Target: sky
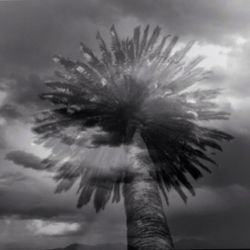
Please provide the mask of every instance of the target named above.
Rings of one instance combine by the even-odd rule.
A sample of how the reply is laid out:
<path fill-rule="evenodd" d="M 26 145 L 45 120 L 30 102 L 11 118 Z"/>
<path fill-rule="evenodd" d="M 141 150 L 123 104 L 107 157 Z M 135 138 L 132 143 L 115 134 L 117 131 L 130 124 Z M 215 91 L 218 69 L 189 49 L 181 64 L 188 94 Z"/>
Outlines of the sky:
<path fill-rule="evenodd" d="M 42 170 L 40 162 L 49 152 L 41 146 L 31 144 L 35 136 L 31 133 L 31 115 L 47 106 L 37 95 L 45 90 L 43 82 L 51 77 L 55 68 L 51 59 L 54 54 L 61 54 L 66 57 L 79 58 L 79 45 L 81 40 L 96 51 L 98 47 L 95 38 L 98 29 L 106 38 L 112 24 L 115 24 L 121 35 L 131 34 L 133 28 L 139 24 L 143 26 L 147 24 L 162 26 L 163 33 L 181 36 L 180 41 L 197 40 L 196 44 L 190 53 L 207 56 L 203 66 L 211 69 L 213 73 L 208 83 L 212 87 L 219 87 L 225 89 L 219 102 L 231 111 L 230 121 L 217 123 L 219 127 L 232 134 L 236 138 L 231 142 L 224 145 L 224 152 L 215 156 L 220 168 L 214 167 L 214 171 L 196 183 L 196 196 L 189 198 L 186 205 L 172 190 L 170 194 L 170 205 L 164 207 L 172 234 L 175 240 L 202 241 L 203 247 L 226 248 L 250 248 L 249 227 L 250 215 L 250 170 L 249 166 L 250 156 L 250 120 L 248 113 L 250 106 L 250 1 L 246 0 L 229 1 L 225 0 L 204 1 L 198 0 L 107 0 L 103 1 L 99 0 L 6 0 L 0 2 L 0 249 L 41 250 L 64 246 L 76 242 L 94 245 L 110 242 L 126 243 L 125 217 L 123 203 L 108 205 L 105 210 L 96 214 L 91 203 L 81 209 L 76 208 L 77 199 L 75 187 L 66 193 L 54 194 L 55 185 L 50 172 Z"/>

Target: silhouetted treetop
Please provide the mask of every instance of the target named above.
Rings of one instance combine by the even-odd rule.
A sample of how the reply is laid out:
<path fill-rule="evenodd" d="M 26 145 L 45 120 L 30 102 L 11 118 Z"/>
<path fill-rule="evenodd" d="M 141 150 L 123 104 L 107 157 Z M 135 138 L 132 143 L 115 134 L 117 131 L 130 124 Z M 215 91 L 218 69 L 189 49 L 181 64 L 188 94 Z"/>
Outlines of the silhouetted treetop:
<path fill-rule="evenodd" d="M 103 208 L 110 198 L 115 202 L 120 201 L 120 186 L 132 173 L 126 161 L 126 148 L 134 143 L 135 133 L 140 136 L 154 165 L 151 173 L 167 200 L 166 189 L 174 188 L 186 202 L 186 196 L 181 187 L 185 187 L 194 195 L 194 190 L 188 179 L 188 175 L 196 179 L 203 176 L 203 170 L 211 172 L 207 163 L 215 163 L 211 157 L 208 149 L 222 150 L 220 144 L 221 140 L 231 140 L 231 136 L 221 131 L 201 125 L 201 121 L 227 119 L 229 114 L 219 109 L 214 100 L 221 91 L 217 89 L 189 88 L 195 84 L 209 77 L 209 72 L 198 66 L 204 57 L 200 56 L 192 58 L 186 56 L 193 45 L 193 41 L 180 48 L 176 48 L 178 37 L 169 35 L 161 36 L 161 29 L 157 26 L 151 33 L 148 25 L 143 31 L 140 26 L 135 28 L 132 36 L 125 39 L 120 38 L 114 26 L 110 28 L 111 44 L 107 45 L 99 32 L 96 37 L 100 47 L 101 57 L 96 56 L 94 52 L 82 42 L 81 46 L 82 60 L 75 61 L 59 56 L 54 56 L 54 61 L 60 65 L 63 70 L 55 72 L 55 80 L 47 82 L 48 92 L 41 94 L 41 98 L 50 101 L 53 105 L 50 109 L 42 111 L 36 116 L 34 130 L 37 135 L 37 142 L 42 143 L 53 151 L 42 163 L 54 165 L 57 170 L 56 178 L 59 182 L 57 192 L 68 190 L 80 176 L 79 199 L 78 206 L 88 203 L 93 194 L 96 210 Z"/>

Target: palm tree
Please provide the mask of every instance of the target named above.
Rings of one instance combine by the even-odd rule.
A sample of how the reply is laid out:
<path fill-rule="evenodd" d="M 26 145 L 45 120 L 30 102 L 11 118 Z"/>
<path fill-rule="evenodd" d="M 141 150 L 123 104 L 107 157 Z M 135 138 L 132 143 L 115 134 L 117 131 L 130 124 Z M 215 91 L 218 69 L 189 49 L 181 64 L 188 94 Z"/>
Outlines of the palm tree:
<path fill-rule="evenodd" d="M 78 208 L 90 202 L 92 196 L 97 213 L 112 198 L 112 202 L 119 202 L 123 193 L 127 222 L 127 231 L 128 249 L 173 249 L 174 245 L 168 227 L 166 217 L 163 210 L 162 197 L 168 202 L 167 191 L 173 187 L 185 202 L 187 198 L 184 188 L 194 195 L 194 190 L 189 180 L 189 176 L 195 179 L 202 177 L 204 171 L 210 172 L 208 164 L 216 162 L 210 157 L 211 149 L 221 150 L 220 141 L 233 139 L 230 135 L 211 127 L 205 127 L 204 122 L 209 120 L 228 119 L 229 113 L 220 111 L 214 99 L 221 91 L 216 89 L 193 88 L 194 84 L 208 77 L 210 73 L 198 66 L 203 59 L 202 55 L 188 59 L 186 55 L 195 42 L 190 42 L 180 49 L 176 49 L 177 36 L 161 36 L 161 29 L 157 26 L 150 34 L 148 25 L 141 33 L 141 27 L 136 27 L 131 38 L 120 39 L 114 26 L 111 26 L 111 48 L 108 47 L 99 32 L 96 37 L 99 43 L 101 55 L 97 56 L 85 44 L 81 43 L 82 61 L 75 61 L 56 55 L 53 60 L 64 69 L 55 73 L 56 78 L 46 83 L 51 90 L 47 93 L 42 93 L 41 98 L 50 101 L 54 106 L 47 110 L 42 111 L 36 116 L 34 130 L 37 134 L 38 141 L 53 150 L 51 155 L 42 162 L 49 167 L 53 165 L 58 170 L 55 178 L 58 182 L 56 192 L 67 191 L 80 177 Z"/>

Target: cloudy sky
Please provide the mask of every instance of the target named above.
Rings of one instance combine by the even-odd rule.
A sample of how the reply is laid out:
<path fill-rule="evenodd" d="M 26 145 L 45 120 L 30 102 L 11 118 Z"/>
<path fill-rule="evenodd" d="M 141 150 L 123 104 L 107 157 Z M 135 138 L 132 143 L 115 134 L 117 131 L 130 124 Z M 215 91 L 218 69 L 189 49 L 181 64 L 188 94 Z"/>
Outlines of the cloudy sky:
<path fill-rule="evenodd" d="M 220 166 L 214 169 L 213 173 L 196 183 L 196 197 L 190 197 L 186 206 L 175 193 L 170 192 L 170 207 L 165 207 L 173 237 L 177 240 L 201 241 L 204 247 L 226 248 L 230 247 L 239 248 L 250 247 L 249 231 L 250 211 L 250 119 L 248 115 L 250 104 L 250 1 L 246 0 L 229 1 L 225 0 L 204 1 L 200 0 L 83 0 L 1 0 L 0 5 L 0 249 L 40 250 L 67 245 L 73 242 L 79 242 L 87 244 L 100 244 L 108 242 L 124 243 L 126 230 L 123 203 L 109 205 L 102 213 L 96 214 L 91 204 L 80 210 L 76 208 L 76 199 L 75 188 L 64 194 L 54 194 L 55 183 L 51 180 L 51 173 L 41 170 L 40 160 L 49 153 L 40 146 L 32 146 L 33 135 L 30 130 L 30 116 L 46 105 L 36 96 L 44 90 L 43 80 L 52 74 L 54 67 L 51 58 L 55 53 L 75 58 L 79 55 L 79 44 L 82 40 L 96 51 L 97 45 L 95 39 L 96 31 L 100 30 L 105 35 L 114 22 L 122 35 L 130 33 L 133 27 L 139 24 L 160 25 L 165 33 L 179 35 L 183 42 L 192 39 L 198 40 L 191 53 L 199 53 L 207 56 L 204 66 L 213 70 L 209 85 L 225 88 L 221 101 L 232 113 L 230 121 L 218 125 L 235 136 L 235 140 L 224 146 L 224 153 L 215 156 Z"/>

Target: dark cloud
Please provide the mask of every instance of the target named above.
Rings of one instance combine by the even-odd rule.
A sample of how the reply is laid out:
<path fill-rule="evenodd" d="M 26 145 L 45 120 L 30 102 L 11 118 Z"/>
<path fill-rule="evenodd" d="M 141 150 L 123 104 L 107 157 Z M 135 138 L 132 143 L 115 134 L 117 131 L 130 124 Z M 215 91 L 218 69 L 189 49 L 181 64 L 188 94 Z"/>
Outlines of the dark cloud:
<path fill-rule="evenodd" d="M 5 137 L 4 131 L 1 127 L 0 129 L 0 150 L 2 150 L 6 148 L 8 144 Z"/>
<path fill-rule="evenodd" d="M 1 174 L 0 175 L 0 185 L 8 185 L 15 184 L 17 182 L 24 181 L 28 179 L 25 175 L 20 172 L 5 172 Z"/>
<path fill-rule="evenodd" d="M 174 218 L 170 218 L 170 227 L 173 234 L 181 235 L 185 235 L 186 238 L 191 238 L 195 237 L 205 239 L 202 248 L 208 248 L 208 246 L 205 242 L 212 244 L 213 248 L 217 249 L 240 248 L 249 248 L 250 242 L 248 235 L 249 229 L 249 224 L 247 219 L 250 215 L 250 205 L 248 201 L 245 201 L 244 205 L 236 206 L 234 208 L 226 209 L 226 208 L 221 211 L 212 212 L 208 210 L 200 214 L 199 213 L 186 215 L 180 214 Z M 239 199 L 237 201 L 233 200 L 231 201 L 235 206 L 235 203 L 240 202 Z M 212 246 L 210 244 L 209 248 Z"/>
<path fill-rule="evenodd" d="M 50 70 L 53 66 L 50 59 L 54 53 L 62 53 L 66 55 L 76 55 L 78 52 L 78 45 L 81 40 L 92 46 L 95 44 L 95 33 L 99 27 L 104 27 L 109 28 L 112 23 L 116 23 L 129 17 L 133 17 L 143 24 L 150 23 L 155 24 L 159 24 L 169 32 L 206 41 L 219 41 L 223 43 L 232 35 L 250 32 L 245 24 L 250 22 L 249 7 L 249 1 L 244 0 L 226 2 L 222 0 L 213 1 L 185 0 L 159 0 L 155 1 L 145 0 L 140 0 L 136 1 L 130 0 L 108 0 L 104 2 L 100 0 L 93 1 L 89 0 L 85 1 L 74 0 L 70 1 L 64 0 L 37 0 L 39 1 L 1 2 L 0 17 L 0 28 L 1 32 L 0 45 L 0 75 L 6 75 L 16 72 L 38 72 Z M 121 30 L 122 34 L 126 30 Z"/>
<path fill-rule="evenodd" d="M 18 106 L 12 105 L 8 103 L 4 105 L 0 108 L 0 116 L 1 116 L 8 120 L 11 119 L 17 119 L 22 117 L 22 115 L 20 111 L 18 111 Z"/>
<path fill-rule="evenodd" d="M 28 224 L 35 220 L 40 220 L 46 222 L 78 223 L 82 226 L 74 235 L 70 234 L 63 236 L 68 237 L 69 242 L 75 241 L 91 242 L 91 244 L 96 244 L 95 240 L 100 239 L 104 240 L 106 242 L 111 242 L 115 239 L 117 240 L 125 239 L 125 220 L 124 215 L 121 209 L 122 204 L 110 207 L 100 214 L 96 214 L 92 206 L 88 205 L 81 209 L 76 209 L 76 201 L 75 190 L 64 195 L 55 195 L 51 189 L 49 183 L 41 188 L 39 186 L 37 181 L 28 180 L 30 181 L 25 184 L 14 186 L 0 186 L 0 229 L 1 227 L 1 220 L 5 219 L 9 221 L 18 220 L 22 226 L 20 233 L 21 234 L 26 230 Z M 6 235 L 6 237 L 11 239 L 10 242 L 15 242 L 19 243 L 24 240 L 30 239 L 30 237 L 34 237 L 30 231 L 28 236 L 26 231 L 25 238 L 19 240 L 19 237 L 12 234 Z M 43 236 L 43 240 L 50 240 L 51 236 Z M 40 239 L 36 238 L 37 243 L 41 243 Z M 14 226 L 13 231 L 19 232 Z M 32 247 L 35 249 L 41 249 L 39 248 Z"/>
<path fill-rule="evenodd" d="M 188 202 L 186 207 L 179 211 L 177 209 L 175 213 L 169 216 L 169 224 L 173 234 L 180 238 L 193 239 L 191 238 L 202 239 L 211 244 L 215 249 L 240 248 L 249 248 L 250 244 L 250 239 L 247 237 L 249 229 L 249 224 L 247 219 L 250 215 L 250 194 L 248 188 L 244 188 L 238 185 L 233 185 L 227 188 L 206 189 L 210 194 L 215 193 L 212 195 L 206 195 L 205 192 L 201 192 L 199 197 L 195 197 L 195 204 Z M 204 243 L 202 249 L 207 247 Z"/>
<path fill-rule="evenodd" d="M 30 121 L 33 114 L 37 111 L 47 107 L 47 103 L 39 98 L 39 95 L 47 90 L 45 85 L 43 81 L 36 75 L 31 75 L 24 77 L 20 75 L 13 76 L 9 81 L 2 83 L 2 90 L 6 95 L 0 108 L 0 116 L 9 121 L 15 120 Z"/>
<path fill-rule="evenodd" d="M 13 217 L 17 217 L 21 219 L 55 219 L 59 221 L 73 221 L 77 219 L 75 218 L 81 217 L 81 210 L 77 209 L 74 201 L 74 196 L 68 195 L 66 198 L 61 195 L 56 195 L 48 188 L 37 190 L 37 186 L 35 182 L 30 180 L 27 184 L 30 184 L 25 186 L 21 183 L 15 186 L 8 186 L 4 185 L 0 186 L 1 199 L 0 206 L 0 218 Z"/>
<path fill-rule="evenodd" d="M 218 153 L 215 158 L 217 163 L 218 163 L 219 167 L 211 166 L 213 172 L 211 175 L 207 175 L 196 184 L 201 185 L 205 185 L 213 187 L 217 186 L 218 187 L 223 187 L 232 185 L 237 184 L 249 187 L 250 183 L 249 181 L 250 171 L 249 165 L 250 159 L 249 151 L 250 145 L 250 138 L 239 134 L 237 134 L 232 142 L 227 144 L 223 145 L 224 153 Z"/>
<path fill-rule="evenodd" d="M 60 53 L 71 54 L 79 51 L 77 46 L 82 39 L 90 41 L 90 33 L 95 36 L 96 30 L 91 31 L 89 25 L 97 23 L 101 25 L 113 19 L 112 7 L 108 2 L 104 4 L 102 1 L 77 1 L 70 2 L 63 0 L 54 0 L 52 1 L 44 0 L 38 1 L 29 1 L 11 2 L 7 3 L 1 2 L 0 15 L 0 29 L 2 34 L 0 40 L 0 75 L 18 72 L 35 72 L 43 70 L 46 71 L 53 66 L 50 58 L 56 53 Z"/>
<path fill-rule="evenodd" d="M 133 16 L 145 23 L 150 22 L 161 24 L 165 28 L 172 33 L 174 33 L 190 37 L 205 41 L 219 42 L 224 43 L 229 37 L 228 36 L 239 34 L 250 33 L 247 24 L 250 20 L 249 10 L 250 4 L 248 0 L 232 1 L 228 2 L 223 0 L 214 1 L 184 0 L 156 0 L 158 1 L 142 0 L 136 1 L 130 0 L 126 1 L 120 0 L 110 0 L 115 8 L 119 11 L 121 16 Z"/>
<path fill-rule="evenodd" d="M 44 165 L 41 163 L 42 159 L 30 153 L 29 153 L 22 151 L 14 151 L 7 153 L 7 154 L 5 158 L 10 161 L 11 161 L 17 165 L 20 165 L 24 167 L 24 168 L 28 168 L 38 170 L 44 170 Z"/>
<path fill-rule="evenodd" d="M 7 100 L 10 104 L 9 105 L 13 104 L 25 106 L 31 106 L 30 109 L 33 105 L 37 105 L 39 103 L 45 103 L 40 100 L 38 96 L 40 93 L 44 92 L 46 88 L 44 82 L 36 75 L 32 75 L 32 74 L 27 77 L 18 76 L 14 77 L 12 81 L 7 84 L 5 84 L 5 90 L 7 94 Z"/>

